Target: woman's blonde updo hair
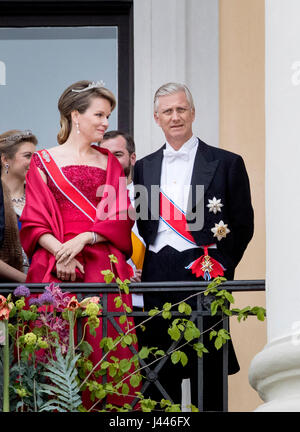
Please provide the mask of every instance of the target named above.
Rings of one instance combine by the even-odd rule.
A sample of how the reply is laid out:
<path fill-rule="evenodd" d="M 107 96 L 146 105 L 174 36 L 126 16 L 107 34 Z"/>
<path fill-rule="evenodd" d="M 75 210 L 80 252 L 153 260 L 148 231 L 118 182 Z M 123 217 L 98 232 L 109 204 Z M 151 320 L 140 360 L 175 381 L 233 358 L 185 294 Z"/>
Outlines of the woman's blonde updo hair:
<path fill-rule="evenodd" d="M 26 142 L 30 142 L 37 146 L 38 141 L 35 135 L 29 130 L 21 131 L 23 130 L 10 130 L 0 135 L 0 155 L 4 154 L 7 159 L 13 159 L 15 155 L 19 149 L 22 143 Z"/>
<path fill-rule="evenodd" d="M 77 110 L 80 114 L 84 113 L 89 106 L 92 98 L 100 97 L 109 101 L 111 106 L 111 111 L 116 107 L 116 100 L 112 92 L 104 87 L 100 86 L 89 88 L 87 86 L 92 85 L 92 81 L 83 80 L 72 84 L 63 92 L 58 102 L 58 107 L 60 114 L 60 130 L 57 136 L 58 143 L 61 144 L 65 143 L 69 136 L 71 131 L 72 126 L 71 111 Z M 82 89 L 87 89 L 77 93 L 76 90 L 84 90 Z"/>

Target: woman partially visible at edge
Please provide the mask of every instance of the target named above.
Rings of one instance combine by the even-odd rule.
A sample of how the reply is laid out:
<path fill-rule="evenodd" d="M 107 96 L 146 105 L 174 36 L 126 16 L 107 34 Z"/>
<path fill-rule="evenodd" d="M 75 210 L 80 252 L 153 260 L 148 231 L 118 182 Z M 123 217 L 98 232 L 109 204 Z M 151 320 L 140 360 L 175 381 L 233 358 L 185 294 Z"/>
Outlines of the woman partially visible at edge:
<path fill-rule="evenodd" d="M 30 165 L 31 159 L 37 144 L 37 139 L 31 131 L 27 130 L 23 131 L 19 130 L 10 130 L 0 135 L 1 175 L 1 180 L 3 192 L 3 197 L 5 220 L 4 240 L 0 252 L 0 281 L 4 281 L 25 283 L 26 278 L 26 274 L 29 265 L 27 256 L 21 246 L 19 235 L 20 223 L 19 219 L 22 213 L 25 203 L 25 177 Z"/>
<path fill-rule="evenodd" d="M 57 138 L 60 145 L 34 153 L 26 182 L 26 204 L 22 214 L 21 241 L 25 251 L 32 260 L 28 273 L 27 282 L 63 282 L 68 281 L 91 282 L 104 282 L 104 277 L 100 272 L 111 268 L 109 254 L 115 255 L 119 261 L 112 270 L 122 280 L 130 278 L 126 260 L 131 254 L 131 230 L 133 222 L 128 215 L 130 203 L 126 188 L 126 181 L 120 184 L 119 180 L 124 174 L 120 162 L 107 150 L 91 144 L 101 140 L 108 126 L 108 119 L 116 104 L 114 95 L 100 84 L 87 81 L 79 81 L 69 86 L 60 97 L 58 104 L 61 117 L 60 121 L 61 127 Z M 116 193 L 115 203 L 117 211 L 112 217 L 108 217 L 106 211 L 107 202 L 104 198 L 106 192 L 111 186 Z M 96 339 L 87 333 L 87 339 L 94 349 L 91 359 L 95 363 L 99 358 L 99 341 L 103 331 L 98 327 Z M 114 299 L 115 295 L 111 293 L 108 297 L 108 310 L 115 310 Z M 119 356 L 126 359 L 132 355 L 128 349 L 120 348 Z M 116 331 L 109 325 L 109 336 L 117 335 Z M 131 308 L 131 296 L 125 296 L 124 300 Z M 99 198 L 98 187 L 104 188 L 103 198 Z M 124 192 L 126 199 L 119 199 Z"/>

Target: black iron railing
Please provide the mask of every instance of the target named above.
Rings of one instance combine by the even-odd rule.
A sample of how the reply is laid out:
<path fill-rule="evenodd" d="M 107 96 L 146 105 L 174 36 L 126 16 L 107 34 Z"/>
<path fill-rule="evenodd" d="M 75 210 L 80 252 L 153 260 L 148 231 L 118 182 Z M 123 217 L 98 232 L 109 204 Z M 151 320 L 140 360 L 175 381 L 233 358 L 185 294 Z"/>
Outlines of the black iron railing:
<path fill-rule="evenodd" d="M 119 289 L 117 284 L 96 283 L 60 283 L 59 285 L 62 291 L 66 291 L 76 294 L 79 301 L 86 297 L 98 294 L 102 294 L 102 331 L 103 337 L 107 336 L 107 326 L 109 321 L 118 332 L 123 333 L 116 319 L 125 313 L 123 312 L 107 311 L 107 294 L 119 294 Z M 208 282 L 186 282 L 134 283 L 130 284 L 130 294 L 155 293 L 184 293 L 185 298 L 197 293 L 201 293 L 207 289 Z M 159 374 L 163 366 L 167 360 L 167 356 L 157 362 L 153 368 L 150 368 L 144 360 L 140 358 L 140 364 L 144 369 L 147 379 L 143 384 L 141 391 L 143 393 L 152 382 L 155 385 L 165 399 L 171 399 L 170 397 L 159 381 Z M 238 292 L 253 292 L 265 290 L 265 280 L 236 280 L 224 282 L 220 287 L 233 293 Z M 203 317 L 210 315 L 210 310 L 204 308 L 201 299 L 202 295 L 197 295 L 197 308 L 193 309 L 189 319 L 194 322 L 202 334 L 203 328 Z M 228 411 L 228 352 L 226 343 L 223 348 L 223 411 Z M 198 357 L 198 410 L 203 411 L 203 359 Z M 20 284 L 10 283 L 0 283 L 0 294 L 5 295 L 12 292 Z M 30 284 L 25 284 L 30 290 L 32 294 L 41 292 L 47 284 Z M 129 315 L 135 317 L 149 317 L 147 310 L 135 310 Z M 180 340 L 171 342 L 168 352 L 172 352 L 180 342 Z M 223 328 L 228 330 L 229 317 L 225 316 L 223 323 Z M 183 316 L 179 312 L 172 310 L 172 317 Z M 79 326 L 76 338 L 80 339 L 82 334 Z M 134 346 L 129 347 L 133 354 L 137 354 Z M 137 403 L 138 399 L 132 401 L 132 407 Z"/>

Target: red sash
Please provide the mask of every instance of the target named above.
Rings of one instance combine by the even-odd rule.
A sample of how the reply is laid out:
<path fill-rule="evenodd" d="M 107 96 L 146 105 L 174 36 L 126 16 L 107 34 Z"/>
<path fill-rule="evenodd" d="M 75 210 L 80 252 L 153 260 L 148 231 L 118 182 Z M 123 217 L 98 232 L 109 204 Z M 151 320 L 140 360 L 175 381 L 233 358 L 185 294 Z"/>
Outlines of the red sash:
<path fill-rule="evenodd" d="M 37 153 L 45 169 L 55 185 L 67 199 L 83 213 L 94 223 L 96 216 L 96 207 L 74 186 L 65 176 L 54 160 L 50 154 L 47 150 L 41 150 L 37 152 Z"/>
<path fill-rule="evenodd" d="M 160 191 L 160 217 L 167 225 L 171 229 L 182 238 L 193 245 L 197 245 L 192 235 L 188 229 L 188 226 L 184 211 L 177 206 L 163 191 Z M 204 250 L 204 254 L 184 268 L 192 270 L 190 271 L 198 277 L 202 277 L 206 280 L 210 280 L 215 277 L 224 275 L 224 267 L 217 261 L 208 255 L 208 248 L 213 245 L 200 245 Z"/>

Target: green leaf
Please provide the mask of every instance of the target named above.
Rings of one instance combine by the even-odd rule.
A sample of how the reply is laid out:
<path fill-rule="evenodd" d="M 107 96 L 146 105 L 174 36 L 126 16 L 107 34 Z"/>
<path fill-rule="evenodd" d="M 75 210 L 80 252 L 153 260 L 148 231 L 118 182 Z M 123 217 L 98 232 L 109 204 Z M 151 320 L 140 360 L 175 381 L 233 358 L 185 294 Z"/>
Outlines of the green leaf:
<path fill-rule="evenodd" d="M 225 295 L 224 293 L 226 299 L 231 303 L 234 303 L 235 302 L 234 298 L 231 293 L 230 293 L 227 291 L 225 291 Z"/>
<path fill-rule="evenodd" d="M 157 350 L 154 354 L 156 356 L 164 356 L 165 355 L 165 351 L 161 350 Z"/>
<path fill-rule="evenodd" d="M 184 313 L 185 311 L 185 304 L 184 303 L 180 303 L 178 306 L 178 310 L 180 313 Z"/>
<path fill-rule="evenodd" d="M 178 307 L 178 309 L 180 313 L 184 313 L 186 315 L 191 315 L 192 311 L 192 310 L 191 306 L 184 302 L 182 302 Z"/>
<path fill-rule="evenodd" d="M 154 406 L 158 403 L 156 401 L 149 399 L 144 399 L 140 401 L 140 405 L 142 410 L 142 412 L 150 412 L 156 407 Z"/>
<path fill-rule="evenodd" d="M 132 311 L 132 310 L 128 305 L 124 304 L 125 311 L 128 313 L 131 313 Z"/>
<path fill-rule="evenodd" d="M 191 315 L 192 311 L 192 309 L 190 305 L 186 304 L 185 305 L 185 314 L 187 315 Z"/>
<path fill-rule="evenodd" d="M 162 317 L 165 319 L 171 319 L 172 315 L 170 311 L 163 311 L 162 313 Z"/>
<path fill-rule="evenodd" d="M 126 321 L 126 315 L 121 315 L 119 318 L 119 320 L 120 324 L 124 324 Z"/>
<path fill-rule="evenodd" d="M 107 284 L 111 283 L 114 278 L 114 275 L 112 271 L 110 270 L 103 270 L 100 272 L 104 275 L 104 279 Z"/>
<path fill-rule="evenodd" d="M 262 307 L 260 307 L 256 306 L 251 309 L 251 313 L 255 314 L 260 321 L 264 321 L 265 317 L 265 312 L 266 312 L 264 308 Z"/>
<path fill-rule="evenodd" d="M 124 373 L 128 372 L 129 371 L 131 367 L 131 363 L 130 361 L 126 359 L 122 359 L 120 362 L 120 370 Z"/>
<path fill-rule="evenodd" d="M 181 351 L 177 350 L 179 351 L 174 351 L 171 355 L 171 360 L 173 364 L 177 364 L 181 359 Z"/>
<path fill-rule="evenodd" d="M 258 320 L 263 321 L 265 320 L 265 312 L 263 308 L 259 308 L 259 310 L 257 314 L 257 316 Z"/>
<path fill-rule="evenodd" d="M 184 337 L 187 341 L 191 341 L 192 339 L 199 338 L 200 336 L 200 330 L 196 327 L 194 323 L 188 320 L 186 329 L 184 333 Z"/>
<path fill-rule="evenodd" d="M 194 334 L 194 330 L 190 328 L 187 328 L 184 333 L 184 337 L 186 341 L 190 341 L 195 338 Z"/>
<path fill-rule="evenodd" d="M 105 361 L 101 363 L 101 369 L 105 369 L 109 368 L 110 364 L 108 361 Z"/>
<path fill-rule="evenodd" d="M 49 411 L 53 410 L 53 405 L 58 412 L 77 412 L 79 406 L 82 402 L 80 396 L 80 389 L 77 378 L 77 374 L 76 363 L 81 355 L 77 355 L 73 357 L 70 350 L 68 351 L 66 357 L 61 354 L 60 348 L 57 348 L 56 353 L 56 360 L 51 359 L 45 366 L 46 371 L 44 374 L 48 379 L 52 381 L 53 385 L 45 384 L 41 384 L 40 391 L 50 395 L 55 396 L 55 399 L 50 400 L 41 407 L 39 411 Z"/>
<path fill-rule="evenodd" d="M 150 310 L 148 313 L 149 316 L 153 316 L 158 314 L 159 312 L 159 311 L 157 307 L 154 307 L 156 308 Z"/>
<path fill-rule="evenodd" d="M 22 309 L 19 313 L 20 318 L 24 320 L 24 321 L 28 321 L 36 319 L 37 315 L 37 314 L 30 311 L 31 310 L 26 310 Z"/>
<path fill-rule="evenodd" d="M 172 404 L 171 406 L 167 407 L 165 411 L 168 412 L 181 412 L 181 408 L 180 404 Z"/>
<path fill-rule="evenodd" d="M 116 256 L 112 254 L 108 255 L 109 258 L 111 263 L 116 263 L 117 265 L 118 261 L 118 260 Z"/>
<path fill-rule="evenodd" d="M 79 350 L 83 353 L 85 357 L 89 357 L 93 350 L 92 346 L 86 341 L 82 341 L 78 347 Z"/>
<path fill-rule="evenodd" d="M 121 279 L 117 277 L 116 281 L 118 284 L 120 289 L 124 291 L 127 294 L 129 294 L 129 288 L 126 282 L 121 280 Z"/>
<path fill-rule="evenodd" d="M 101 347 L 99 348 L 104 348 L 106 351 L 111 350 L 114 348 L 114 343 L 112 338 L 110 337 L 104 337 L 100 342 L 99 346 Z"/>
<path fill-rule="evenodd" d="M 220 329 L 218 332 L 218 336 L 222 338 L 223 339 L 227 340 L 231 339 L 229 332 L 225 329 Z"/>
<path fill-rule="evenodd" d="M 217 332 L 214 330 L 212 330 L 209 335 L 210 342 L 213 338 L 214 337 L 217 335 Z"/>
<path fill-rule="evenodd" d="M 223 309 L 222 307 L 223 312 L 228 316 L 232 316 L 232 311 L 224 307 Z"/>
<path fill-rule="evenodd" d="M 125 382 L 122 386 L 122 394 L 124 395 L 128 395 L 129 391 L 129 388 L 127 384 Z"/>
<path fill-rule="evenodd" d="M 222 337 L 218 336 L 217 336 L 214 343 L 216 349 L 218 350 L 222 347 L 223 343 L 223 341 Z"/>
<path fill-rule="evenodd" d="M 201 358 L 203 354 L 203 353 L 207 353 L 209 352 L 205 347 L 203 344 L 204 343 L 197 342 L 199 343 L 193 344 L 193 348 L 197 351 L 197 356 Z"/>
<path fill-rule="evenodd" d="M 190 407 L 192 412 L 199 412 L 199 410 L 195 405 L 192 404 L 188 407 Z"/>
<path fill-rule="evenodd" d="M 173 340 L 178 341 L 181 335 L 181 334 L 177 327 L 175 326 L 173 326 L 168 329 L 168 333 L 172 339 Z"/>
<path fill-rule="evenodd" d="M 96 337 L 96 334 L 95 327 L 94 327 L 90 325 L 89 326 L 89 332 L 92 336 Z"/>
<path fill-rule="evenodd" d="M 130 345 L 132 342 L 132 336 L 128 334 L 128 335 L 125 336 L 123 340 L 127 345 Z"/>
<path fill-rule="evenodd" d="M 122 306 L 123 302 L 121 297 L 119 296 L 118 296 L 114 298 L 115 306 L 116 308 L 120 308 Z"/>
<path fill-rule="evenodd" d="M 216 315 L 219 304 L 220 303 L 216 300 L 214 300 L 211 304 L 211 314 L 212 316 Z"/>
<path fill-rule="evenodd" d="M 115 365 L 110 364 L 109 369 L 109 374 L 112 378 L 113 377 L 116 375 L 117 371 L 117 369 Z"/>
<path fill-rule="evenodd" d="M 165 406 L 170 406 L 171 404 L 170 400 L 165 399 L 161 399 L 160 403 L 160 407 L 163 408 L 167 407 Z"/>
<path fill-rule="evenodd" d="M 147 348 L 149 347 L 142 347 L 142 348 L 139 352 L 139 357 L 142 359 L 144 359 L 148 357 L 150 352 L 151 351 Z"/>
<path fill-rule="evenodd" d="M 165 311 L 169 311 L 171 309 L 172 305 L 172 304 L 168 302 L 163 305 L 163 310 Z"/>
<path fill-rule="evenodd" d="M 95 392 L 95 397 L 100 400 L 104 398 L 105 397 L 107 393 L 106 392 L 103 388 L 100 389 Z"/>
<path fill-rule="evenodd" d="M 187 362 L 188 364 L 188 359 L 187 355 L 183 352 L 181 352 L 180 360 L 182 365 L 182 366 L 186 366 Z"/>
<path fill-rule="evenodd" d="M 131 376 L 130 381 L 131 386 L 135 388 L 138 387 L 142 379 L 142 378 L 140 374 L 135 374 Z"/>

